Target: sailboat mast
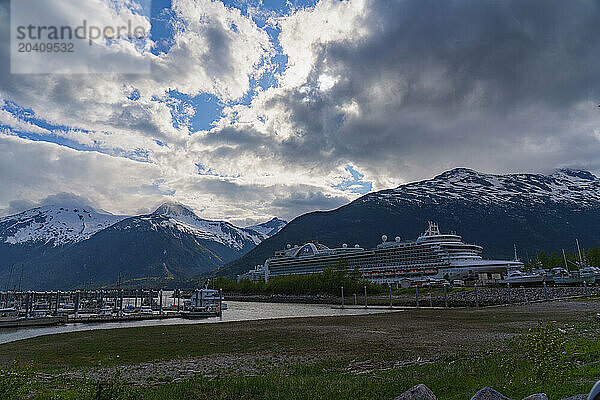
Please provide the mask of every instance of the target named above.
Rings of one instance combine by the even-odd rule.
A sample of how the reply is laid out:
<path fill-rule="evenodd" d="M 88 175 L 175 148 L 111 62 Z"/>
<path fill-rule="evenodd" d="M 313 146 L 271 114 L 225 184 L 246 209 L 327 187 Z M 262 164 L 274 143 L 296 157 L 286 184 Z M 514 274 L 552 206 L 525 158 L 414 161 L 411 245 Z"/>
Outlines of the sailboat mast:
<path fill-rule="evenodd" d="M 576 239 L 576 242 L 579 256 L 580 264 L 580 269 L 582 265 L 583 267 L 583 260 L 581 251 L 578 239 Z"/>

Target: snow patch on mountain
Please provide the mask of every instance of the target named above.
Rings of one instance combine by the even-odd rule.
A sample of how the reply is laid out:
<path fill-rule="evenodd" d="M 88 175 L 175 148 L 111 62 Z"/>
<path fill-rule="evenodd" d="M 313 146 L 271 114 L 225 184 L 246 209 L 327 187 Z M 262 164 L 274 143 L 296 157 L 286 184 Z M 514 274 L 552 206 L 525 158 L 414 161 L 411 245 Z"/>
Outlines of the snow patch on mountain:
<path fill-rule="evenodd" d="M 165 203 L 159 207 L 152 215 L 159 215 L 169 218 L 165 221 L 164 219 L 152 220 L 151 216 L 147 217 L 151 223 L 157 226 L 174 228 L 184 232 L 190 233 L 201 239 L 214 241 L 235 249 L 241 250 L 249 244 L 254 246 L 258 244 L 268 237 L 267 235 L 250 229 L 237 227 L 225 221 L 218 221 L 206 220 L 199 217 L 190 209 L 180 204 L 172 203 Z"/>
<path fill-rule="evenodd" d="M 282 220 L 276 217 L 268 221 L 261 224 L 246 227 L 246 228 L 260 233 L 269 237 L 273 236 L 281 230 L 287 223 L 287 221 Z"/>
<path fill-rule="evenodd" d="M 464 168 L 457 168 L 438 175 L 432 179 L 406 184 L 394 189 L 379 192 L 363 197 L 358 201 L 370 201 L 375 197 L 381 201 L 394 203 L 400 200 L 405 200 L 419 203 L 435 203 L 449 199 L 460 201 L 491 205 L 495 204 L 500 205 L 506 202 L 516 203 L 543 204 L 549 202 L 574 204 L 581 207 L 597 207 L 600 203 L 600 179 L 587 171 L 568 169 L 560 169 L 550 175 L 534 174 L 513 174 L 503 175 L 487 174 Z"/>
<path fill-rule="evenodd" d="M 42 206 L 11 216 L 0 218 L 0 241 L 10 244 L 39 243 L 57 246 L 78 242 L 87 239 L 99 231 L 111 226 L 128 217 L 98 212 L 91 207 L 55 206 Z"/>

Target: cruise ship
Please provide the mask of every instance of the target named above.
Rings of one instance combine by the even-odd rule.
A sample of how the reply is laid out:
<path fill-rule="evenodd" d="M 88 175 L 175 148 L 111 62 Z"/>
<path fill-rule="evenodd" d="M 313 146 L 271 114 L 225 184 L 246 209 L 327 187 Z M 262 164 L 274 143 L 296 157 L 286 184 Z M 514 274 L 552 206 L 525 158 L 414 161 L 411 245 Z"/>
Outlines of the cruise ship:
<path fill-rule="evenodd" d="M 382 235 L 382 242 L 373 249 L 365 249 L 357 245 L 349 247 L 345 244 L 340 248 L 331 248 L 316 242 L 293 246 L 288 244 L 286 248 L 276 252 L 274 256 L 266 260 L 262 269 L 266 281 L 271 277 L 282 275 L 319 273 L 328 268 L 344 268 L 350 271 L 359 271 L 364 279 L 381 284 L 399 284 L 406 280 L 415 281 L 437 280 L 444 279 L 449 281 L 470 279 L 485 280 L 492 276 L 499 280 L 509 270 L 523 268 L 521 261 L 488 260 L 481 257 L 483 247 L 477 245 L 463 243 L 461 236 L 454 234 L 441 234 L 437 224 L 429 222 L 427 229 L 416 241 L 403 241 L 397 236 L 394 241 L 388 241 L 386 236 Z"/>

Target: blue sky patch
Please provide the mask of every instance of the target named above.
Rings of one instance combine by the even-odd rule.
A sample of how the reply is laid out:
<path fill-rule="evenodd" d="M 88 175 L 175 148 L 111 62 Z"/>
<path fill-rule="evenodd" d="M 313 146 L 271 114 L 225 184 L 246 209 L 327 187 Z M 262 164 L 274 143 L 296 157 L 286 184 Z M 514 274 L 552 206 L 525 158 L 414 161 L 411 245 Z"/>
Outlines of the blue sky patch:
<path fill-rule="evenodd" d="M 367 181 L 363 181 L 364 175 L 358 171 L 352 166 L 348 164 L 345 168 L 346 171 L 350 173 L 351 177 L 345 180 L 341 183 L 332 187 L 344 191 L 357 194 L 366 194 L 372 190 L 372 183 Z"/>

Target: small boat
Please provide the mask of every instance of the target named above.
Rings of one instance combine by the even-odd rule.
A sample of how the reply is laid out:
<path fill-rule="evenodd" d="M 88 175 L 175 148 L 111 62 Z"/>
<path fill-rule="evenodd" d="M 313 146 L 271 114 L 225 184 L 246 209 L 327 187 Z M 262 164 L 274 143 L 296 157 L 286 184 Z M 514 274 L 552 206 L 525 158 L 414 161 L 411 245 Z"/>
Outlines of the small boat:
<path fill-rule="evenodd" d="M 33 326 L 42 326 L 55 325 L 67 322 L 67 316 L 47 316 L 45 317 L 37 318 L 33 318 L 19 317 L 17 320 L 0 322 L 0 328 L 13 328 Z"/>
<path fill-rule="evenodd" d="M 542 284 L 544 280 L 545 276 L 538 274 L 528 273 L 518 270 L 509 270 L 507 274 L 501 281 L 500 279 L 500 283 L 506 284 L 508 283 L 516 285 L 531 285 Z"/>
<path fill-rule="evenodd" d="M 600 281 L 600 268 L 595 267 L 587 265 L 589 266 L 587 266 L 582 267 L 579 271 L 579 275 L 583 277 L 592 277 L 596 278 L 593 280 L 597 281 L 596 280 Z"/>
<path fill-rule="evenodd" d="M 227 305 L 222 302 L 223 300 L 220 291 L 205 288 L 195 290 L 190 299 L 184 303 L 184 311 L 180 314 L 185 318 L 204 318 L 217 316 L 221 315 L 222 310 L 227 309 Z"/>
<path fill-rule="evenodd" d="M 595 273 L 593 272 L 585 271 L 581 272 L 585 267 L 577 271 L 575 271 L 571 274 L 575 277 L 578 278 L 583 282 L 589 283 L 590 284 L 595 282 L 596 278 Z"/>
<path fill-rule="evenodd" d="M 50 316 L 33 313 L 37 316 L 30 317 L 20 316 L 18 310 L 13 307 L 8 308 L 0 308 L 0 328 L 10 328 L 30 326 L 36 326 L 53 325 L 66 322 L 68 317 L 64 316 Z"/>
<path fill-rule="evenodd" d="M 152 308 L 149 306 L 142 306 L 140 309 L 140 314 L 146 314 L 150 315 L 153 314 Z"/>
<path fill-rule="evenodd" d="M 584 279 L 571 273 L 567 269 L 560 267 L 552 268 L 549 273 L 548 276 L 554 283 L 559 284 L 580 284 L 584 282 Z"/>
<path fill-rule="evenodd" d="M 0 323 L 4 322 L 8 322 L 15 321 L 19 319 L 19 313 L 17 309 L 13 307 L 10 307 L 6 308 L 0 308 Z"/>
<path fill-rule="evenodd" d="M 113 310 L 114 309 L 110 306 L 106 305 L 101 308 L 99 314 L 101 316 L 112 316 Z"/>

